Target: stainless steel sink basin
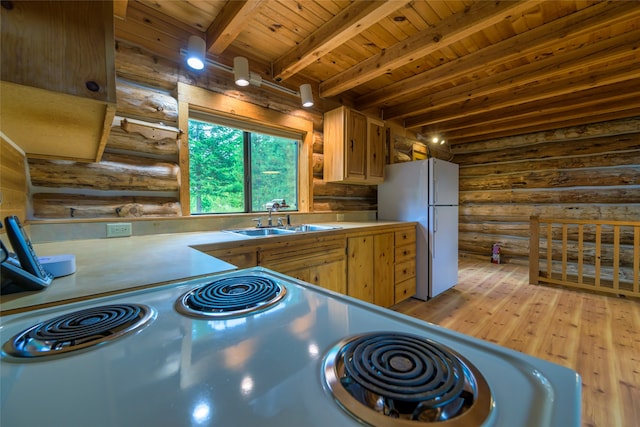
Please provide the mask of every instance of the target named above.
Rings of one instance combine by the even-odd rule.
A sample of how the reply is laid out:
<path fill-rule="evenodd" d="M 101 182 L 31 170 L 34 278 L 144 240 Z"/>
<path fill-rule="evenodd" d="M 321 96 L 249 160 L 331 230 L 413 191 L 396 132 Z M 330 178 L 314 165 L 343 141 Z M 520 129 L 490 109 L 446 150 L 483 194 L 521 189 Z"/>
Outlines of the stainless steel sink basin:
<path fill-rule="evenodd" d="M 224 231 L 242 235 L 246 236 L 257 237 L 265 236 L 278 235 L 294 234 L 296 231 L 279 228 L 250 228 L 248 229 L 224 230 Z"/>
<path fill-rule="evenodd" d="M 340 227 L 334 226 L 326 226 L 310 224 L 301 224 L 303 225 L 292 226 L 288 226 L 287 229 L 289 230 L 293 230 L 296 232 L 302 232 L 323 231 L 327 231 L 337 229 L 341 228 Z"/>
<path fill-rule="evenodd" d="M 258 237 L 293 234 L 303 232 L 313 232 L 334 230 L 341 228 L 334 226 L 328 226 L 309 224 L 304 224 L 300 225 L 295 225 L 283 227 L 249 228 L 243 229 L 223 230 L 223 231 L 242 235 L 252 237 Z"/>

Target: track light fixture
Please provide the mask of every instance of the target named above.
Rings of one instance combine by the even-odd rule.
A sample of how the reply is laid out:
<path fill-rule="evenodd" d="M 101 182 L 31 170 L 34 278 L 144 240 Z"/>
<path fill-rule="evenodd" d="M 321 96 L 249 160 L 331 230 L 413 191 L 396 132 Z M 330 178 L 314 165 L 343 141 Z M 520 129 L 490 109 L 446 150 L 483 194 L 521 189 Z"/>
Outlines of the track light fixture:
<path fill-rule="evenodd" d="M 248 62 L 247 58 L 238 56 L 234 58 L 233 63 L 233 69 L 234 77 L 236 85 L 241 86 L 249 86 L 251 77 L 249 70 Z"/>
<path fill-rule="evenodd" d="M 204 68 L 205 60 L 206 45 L 205 40 L 200 37 L 196 36 L 190 36 L 188 41 L 187 58 L 187 64 L 192 68 L 196 70 L 201 70 Z"/>
<path fill-rule="evenodd" d="M 303 108 L 304 107 L 310 107 L 314 105 L 313 94 L 312 88 L 310 84 L 302 84 L 300 87 L 300 95 Z"/>
<path fill-rule="evenodd" d="M 263 86 L 280 91 L 289 95 L 300 97 L 303 107 L 310 107 L 314 105 L 312 85 L 308 84 L 301 84 L 299 92 L 277 84 L 270 81 L 264 81 L 260 74 L 250 72 L 247 58 L 239 56 L 233 59 L 233 67 L 218 62 L 206 57 L 206 44 L 205 40 L 197 36 L 190 36 L 187 50 L 181 49 L 180 53 L 186 56 L 189 67 L 196 70 L 203 70 L 205 63 L 209 66 L 226 72 L 233 73 L 235 83 L 239 86 L 245 87 L 250 85 L 258 87 Z"/>

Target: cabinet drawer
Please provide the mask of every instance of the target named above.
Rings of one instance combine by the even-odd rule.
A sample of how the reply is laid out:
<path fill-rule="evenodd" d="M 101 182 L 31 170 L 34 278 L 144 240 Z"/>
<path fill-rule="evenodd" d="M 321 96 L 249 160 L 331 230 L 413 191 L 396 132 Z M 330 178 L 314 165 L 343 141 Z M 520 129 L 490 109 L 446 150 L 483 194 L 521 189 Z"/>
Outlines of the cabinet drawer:
<path fill-rule="evenodd" d="M 416 242 L 416 233 L 415 229 L 406 229 L 408 230 L 395 231 L 395 244 L 397 247 L 403 245 Z"/>
<path fill-rule="evenodd" d="M 400 264 L 396 264 L 395 269 L 395 283 L 398 283 L 412 277 L 415 277 L 416 274 L 415 269 L 415 261 L 411 260 Z"/>
<path fill-rule="evenodd" d="M 411 297 L 411 296 L 415 295 L 416 289 L 416 279 L 417 278 L 413 277 L 397 284 L 396 283 L 395 290 L 395 302 L 396 304 Z"/>
<path fill-rule="evenodd" d="M 416 251 L 416 244 L 409 244 L 411 245 L 397 246 L 395 250 L 395 260 L 396 264 L 402 263 L 408 261 L 415 261 Z"/>

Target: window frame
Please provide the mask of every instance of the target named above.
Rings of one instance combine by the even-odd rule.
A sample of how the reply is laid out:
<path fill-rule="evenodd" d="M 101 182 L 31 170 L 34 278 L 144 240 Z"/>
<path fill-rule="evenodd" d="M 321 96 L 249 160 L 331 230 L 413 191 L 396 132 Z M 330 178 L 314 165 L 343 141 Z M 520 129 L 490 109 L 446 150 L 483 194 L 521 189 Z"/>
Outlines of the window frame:
<path fill-rule="evenodd" d="M 265 129 L 279 130 L 289 133 L 294 133 L 299 136 L 300 143 L 298 153 L 298 212 L 306 213 L 312 211 L 313 189 L 312 151 L 313 139 L 313 122 L 291 114 L 285 114 L 198 87 L 178 82 L 178 104 L 179 126 L 182 131 L 179 140 L 180 185 L 179 196 L 182 216 L 191 216 L 190 207 L 189 148 L 188 122 L 191 111 L 242 122 Z M 247 215 L 241 213 L 227 215 Z"/>

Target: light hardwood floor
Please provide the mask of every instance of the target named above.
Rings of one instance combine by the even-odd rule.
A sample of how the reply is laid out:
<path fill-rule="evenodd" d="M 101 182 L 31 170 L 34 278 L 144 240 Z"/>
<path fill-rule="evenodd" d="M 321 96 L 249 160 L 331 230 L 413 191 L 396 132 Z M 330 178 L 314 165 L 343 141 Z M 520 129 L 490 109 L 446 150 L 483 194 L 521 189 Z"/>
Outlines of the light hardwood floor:
<path fill-rule="evenodd" d="M 546 286 L 528 284 L 528 267 L 509 264 L 496 265 L 486 261 L 460 259 L 459 284 L 429 302 L 411 299 L 391 307 L 396 311 L 547 360 L 569 367 L 579 372 L 582 377 L 582 426 L 607 427 L 640 427 L 640 300 Z"/>

